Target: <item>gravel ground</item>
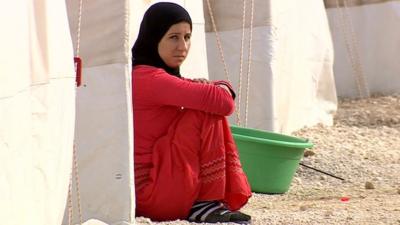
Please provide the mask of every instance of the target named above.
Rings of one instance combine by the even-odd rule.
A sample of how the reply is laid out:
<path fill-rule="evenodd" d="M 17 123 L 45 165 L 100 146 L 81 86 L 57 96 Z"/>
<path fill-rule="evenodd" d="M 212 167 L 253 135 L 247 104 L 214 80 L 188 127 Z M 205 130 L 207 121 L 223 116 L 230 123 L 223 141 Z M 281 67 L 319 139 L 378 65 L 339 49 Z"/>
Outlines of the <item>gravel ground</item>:
<path fill-rule="evenodd" d="M 390 96 L 374 96 L 370 98 L 360 100 L 340 99 L 334 125 L 330 126 L 319 125 L 299 130 L 291 135 L 307 138 L 314 143 L 314 148 L 306 150 L 302 163 L 343 178 L 345 182 L 340 180 L 306 168 L 302 166 L 298 168 L 288 193 L 276 195 L 258 194 L 256 192 L 242 211 L 252 215 L 252 225 L 267 224 L 368 224 L 393 224 L 400 225 L 400 94 Z M 137 218 L 137 225 L 148 224 L 192 224 L 185 221 L 174 221 L 158 223 L 153 222 L 146 218 Z"/>

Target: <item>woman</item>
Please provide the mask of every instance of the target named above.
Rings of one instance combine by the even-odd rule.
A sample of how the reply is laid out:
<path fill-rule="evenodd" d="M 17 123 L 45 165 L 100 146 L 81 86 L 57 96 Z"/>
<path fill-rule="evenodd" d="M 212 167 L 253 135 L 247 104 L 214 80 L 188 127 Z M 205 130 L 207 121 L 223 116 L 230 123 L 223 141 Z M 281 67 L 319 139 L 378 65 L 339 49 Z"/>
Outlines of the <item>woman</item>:
<path fill-rule="evenodd" d="M 161 2 L 153 5 L 147 10 L 141 24 L 138 37 L 132 49 L 133 62 L 133 90 L 135 161 L 135 179 L 137 215 L 148 217 L 154 220 L 168 220 L 185 219 L 195 222 L 229 222 L 246 223 L 251 217 L 238 211 L 247 202 L 251 195 L 249 184 L 240 164 L 236 147 L 226 117 L 234 111 L 234 93 L 229 83 L 222 81 L 210 82 L 204 79 L 196 79 L 192 80 L 181 77 L 179 68 L 185 59 L 189 50 L 192 27 L 191 18 L 185 9 L 174 3 Z"/>

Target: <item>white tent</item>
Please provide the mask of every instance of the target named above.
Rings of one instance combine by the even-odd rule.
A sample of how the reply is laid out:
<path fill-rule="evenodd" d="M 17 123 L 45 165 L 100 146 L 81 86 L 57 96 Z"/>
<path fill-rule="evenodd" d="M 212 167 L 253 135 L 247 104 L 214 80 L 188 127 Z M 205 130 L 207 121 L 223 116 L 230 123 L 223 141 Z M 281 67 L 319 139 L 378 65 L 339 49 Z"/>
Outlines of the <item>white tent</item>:
<path fill-rule="evenodd" d="M 94 218 L 110 224 L 134 224 L 135 210 L 133 162 L 133 141 L 130 50 L 136 37 L 140 21 L 144 12 L 153 1 L 132 0 L 118 1 L 107 0 L 83 1 L 80 38 L 80 55 L 83 61 L 83 85 L 75 90 L 75 76 L 73 65 L 73 50 L 77 45 L 77 36 L 80 1 L 50 1 L 30 2 L 25 0 L 9 3 L 1 9 L 2 25 L 7 31 L 2 37 L 1 48 L 6 54 L 1 55 L 0 110 L 0 155 L 7 159 L 0 167 L 0 205 L 2 209 L 0 216 L 2 224 L 61 224 L 66 205 L 71 166 L 73 142 L 76 144 L 79 174 L 81 207 L 84 221 Z M 319 122 L 330 124 L 337 103 L 332 74 L 332 47 L 324 8 L 322 2 L 314 1 L 301 4 L 286 0 L 273 2 L 256 1 L 251 88 L 249 115 L 249 127 L 286 132 Z M 208 20 L 206 6 L 201 0 L 191 1 L 175 0 L 187 8 L 193 18 L 194 32 L 191 53 L 181 71 L 185 77 L 209 77 L 213 79 L 225 79 L 217 52 L 214 34 L 203 32 L 212 30 L 208 21 L 205 26 L 204 14 Z M 240 0 L 215 0 L 211 1 L 223 42 L 226 58 L 233 77 L 237 77 L 241 28 Z M 77 223 L 77 201 L 74 197 L 74 223 Z M 233 83 L 237 87 L 237 78 L 232 78 Z M 225 4 L 230 4 L 230 10 L 225 10 Z M 66 215 L 63 224 L 67 223 Z"/>
<path fill-rule="evenodd" d="M 133 162 L 133 138 L 131 86 L 131 47 L 136 39 L 142 17 L 146 9 L 153 3 L 158 1 L 122 1 L 101 0 L 97 1 L 84 1 L 81 17 L 80 54 L 83 61 L 83 86 L 78 89 L 77 100 L 76 131 L 75 135 L 79 169 L 81 207 L 83 214 L 83 221 L 93 218 L 103 221 L 109 224 L 129 224 L 134 222 L 135 210 Z M 173 1 L 189 9 L 193 17 L 193 26 L 196 32 L 193 38 L 199 43 L 193 46 L 191 54 L 182 70 L 183 74 L 194 74 L 199 77 L 207 77 L 207 65 L 205 47 L 204 21 L 201 1 L 194 1 L 189 4 L 182 1 Z M 67 1 L 72 38 L 76 47 L 79 11 L 80 6 L 79 1 Z M 78 210 L 78 205 L 74 204 L 74 209 Z M 63 223 L 67 222 L 66 215 Z M 74 192 L 73 197 L 78 193 Z"/>
<path fill-rule="evenodd" d="M 336 93 L 332 69 L 333 59 L 333 50 L 325 8 L 322 1 L 299 1 L 281 0 L 279 1 L 255 1 L 254 9 L 251 74 L 248 101 L 246 100 L 248 59 L 251 13 L 251 1 L 247 1 L 244 54 L 242 93 L 240 108 L 241 125 L 246 127 L 246 102 L 248 102 L 248 127 L 285 133 L 289 133 L 305 126 L 309 126 L 319 123 L 332 124 L 333 114 L 336 109 Z M 239 87 L 240 58 L 242 34 L 243 1 L 237 0 L 210 0 L 211 6 L 224 52 L 224 56 L 230 76 L 235 88 Z M 210 77 L 214 79 L 225 79 L 224 68 L 221 62 L 215 35 L 208 10 L 205 10 L 206 23 L 207 51 Z M 231 122 L 235 123 L 235 119 L 231 118 Z M 225 8 L 229 4 L 229 11 Z M 203 3 L 207 5 L 207 0 Z"/>
<path fill-rule="evenodd" d="M 83 62 L 83 79 L 82 86 L 77 90 L 76 119 L 76 130 L 75 135 L 80 183 L 79 188 L 79 193 L 74 192 L 73 196 L 80 195 L 83 221 L 93 218 L 112 224 L 129 224 L 134 222 L 135 210 L 133 163 L 133 135 L 130 64 L 130 51 L 131 39 L 129 31 L 129 20 L 131 5 L 130 1 L 121 1 L 100 0 L 96 1 L 83 1 L 81 14 L 80 43 L 80 56 Z M 66 1 L 67 5 L 72 38 L 76 47 L 80 7 L 80 1 Z M 78 211 L 78 204 L 74 204 L 73 209 L 76 216 Z M 63 222 L 67 223 L 67 215 Z M 78 203 L 75 197 L 74 202 Z"/>
<path fill-rule="evenodd" d="M 78 90 L 77 103 L 76 137 L 80 175 L 82 208 L 84 220 L 95 218 L 111 224 L 130 223 L 134 222 L 133 150 L 133 139 L 130 82 L 130 49 L 136 37 L 142 16 L 149 5 L 157 1 L 119 1 L 103 0 L 99 1 L 85 1 L 82 14 L 81 47 L 81 56 L 84 62 L 84 86 Z M 320 122 L 330 124 L 337 104 L 332 72 L 333 54 L 328 25 L 323 2 L 293 5 L 282 1 L 271 5 L 264 2 L 257 2 L 254 36 L 254 51 L 252 89 L 249 126 L 258 128 L 286 132 Z M 225 79 L 218 57 L 214 34 L 203 32 L 211 29 L 208 21 L 206 30 L 203 11 L 207 11 L 203 1 L 176 1 L 175 2 L 187 8 L 193 19 L 193 42 L 191 52 L 182 69 L 183 77 L 209 77 L 213 79 Z M 234 3 L 230 2 L 230 10 L 224 10 L 226 1 L 212 1 L 221 34 L 230 66 L 237 68 L 240 42 L 240 0 Z M 74 41 L 79 8 L 78 2 L 68 3 L 71 31 Z M 93 176 L 94 171 L 102 176 Z M 237 80 L 231 79 L 236 86 Z"/>
<path fill-rule="evenodd" d="M 349 0 L 343 1 L 329 0 L 325 0 L 334 45 L 335 55 L 335 63 L 334 68 L 336 84 L 338 96 L 353 97 L 364 97 L 369 94 L 380 93 L 387 94 L 399 92 L 400 88 L 400 64 L 398 59 L 400 50 L 400 1 L 396 0 L 367 0 L 359 1 Z"/>
<path fill-rule="evenodd" d="M 37 1 L 24 0 L 1 3 L 0 14 L 0 23 L 2 30 L 0 46 L 2 53 L 0 57 L 0 157 L 2 161 L 0 165 L 0 224 L 9 225 L 45 225 L 61 224 L 66 201 L 71 168 L 75 114 L 75 76 L 73 60 L 73 51 L 65 5 L 65 1 L 49 0 Z"/>

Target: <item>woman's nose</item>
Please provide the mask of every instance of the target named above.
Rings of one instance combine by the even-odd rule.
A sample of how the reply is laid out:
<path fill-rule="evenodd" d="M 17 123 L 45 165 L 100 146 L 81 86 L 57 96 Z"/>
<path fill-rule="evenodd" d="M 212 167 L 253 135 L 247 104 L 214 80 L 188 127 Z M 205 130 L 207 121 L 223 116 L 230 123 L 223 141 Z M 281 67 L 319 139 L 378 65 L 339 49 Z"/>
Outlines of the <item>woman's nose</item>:
<path fill-rule="evenodd" d="M 188 48 L 188 43 L 184 40 L 186 39 L 180 39 L 178 43 L 178 50 L 187 50 Z"/>

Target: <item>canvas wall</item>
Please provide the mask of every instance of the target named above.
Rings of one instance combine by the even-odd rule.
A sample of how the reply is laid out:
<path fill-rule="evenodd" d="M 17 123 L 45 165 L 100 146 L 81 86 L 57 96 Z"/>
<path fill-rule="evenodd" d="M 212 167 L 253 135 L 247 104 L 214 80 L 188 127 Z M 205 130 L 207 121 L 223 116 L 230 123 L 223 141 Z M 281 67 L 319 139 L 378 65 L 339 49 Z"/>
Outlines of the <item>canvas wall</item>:
<path fill-rule="evenodd" d="M 131 14 L 132 1 L 123 1 L 100 0 L 96 1 L 83 1 L 81 22 L 80 53 L 83 63 L 83 85 L 77 89 L 76 112 L 76 128 L 75 137 L 79 170 L 80 192 L 83 220 L 94 219 L 102 221 L 108 224 L 130 224 L 134 222 L 135 212 L 133 161 L 133 132 L 131 86 L 130 45 L 131 41 L 129 23 Z M 77 47 L 77 35 L 79 12 L 79 1 L 67 1 L 69 21 L 74 47 Z M 75 223 L 78 221 L 76 198 L 74 199 Z M 67 224 L 67 215 L 64 219 L 64 224 Z M 76 196 L 75 190 L 72 195 Z"/>
<path fill-rule="evenodd" d="M 334 113 L 336 109 L 336 92 L 333 77 L 333 50 L 327 18 L 323 2 L 319 1 L 296 2 L 286 1 L 255 1 L 254 12 L 251 70 L 248 96 L 246 93 L 248 84 L 247 79 L 251 8 L 250 1 L 247 1 L 246 9 L 246 20 L 244 44 L 241 100 L 240 105 L 240 126 L 246 126 L 246 115 L 247 113 L 247 127 L 284 133 L 289 133 L 304 127 L 320 123 L 328 125 L 332 124 Z M 221 40 L 229 77 L 235 88 L 239 91 L 240 58 L 242 34 L 243 1 L 235 0 L 210 0 L 218 31 Z M 207 53 L 210 79 L 226 79 L 210 17 L 209 11 L 205 9 L 206 27 Z M 236 124 L 236 114 L 229 119 L 232 123 Z M 230 5 L 230 10 L 226 10 L 226 5 Z M 208 1 L 203 0 L 205 7 Z"/>
<path fill-rule="evenodd" d="M 73 60 L 73 49 L 68 24 L 65 2 L 58 0 L 50 0 L 34 1 L 22 0 L 1 3 L 0 12 L 0 24 L 3 30 L 0 45 L 1 52 L 0 63 L 0 160 L 0 224 L 15 225 L 28 224 L 32 225 L 55 224 L 61 224 L 67 197 L 72 159 L 75 113 L 75 76 Z"/>
<path fill-rule="evenodd" d="M 334 71 L 337 90 L 339 96 L 346 97 L 365 97 L 369 94 L 385 94 L 398 93 L 400 89 L 400 64 L 398 58 L 398 54 L 400 51 L 400 33 L 398 27 L 400 27 L 400 1 L 396 0 L 389 0 L 339 1 L 339 5 L 334 0 L 325 0 L 325 3 L 334 45 L 335 57 Z"/>
<path fill-rule="evenodd" d="M 83 86 L 78 89 L 77 98 L 76 138 L 78 155 L 81 196 L 83 216 L 84 221 L 93 218 L 111 224 L 128 224 L 134 222 L 135 208 L 133 162 L 133 133 L 131 83 L 131 48 L 136 38 L 140 23 L 145 10 L 156 1 L 133 0 L 129 1 L 120 1 L 102 0 L 93 2 L 85 0 L 83 7 L 80 46 L 81 57 L 84 65 L 83 76 Z M 174 1 L 192 12 L 194 32 L 193 39 L 199 43 L 192 46 L 192 53 L 182 69 L 183 75 L 187 77 L 207 77 L 207 63 L 205 55 L 204 20 L 202 16 L 202 1 Z M 77 43 L 76 39 L 77 24 L 79 8 L 79 1 L 67 2 L 69 18 L 73 42 L 75 47 Z"/>

